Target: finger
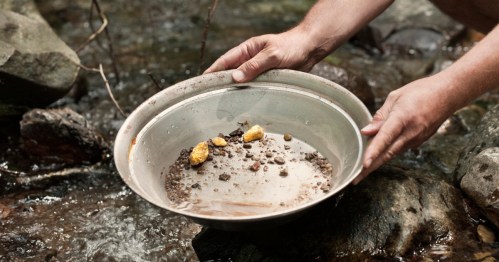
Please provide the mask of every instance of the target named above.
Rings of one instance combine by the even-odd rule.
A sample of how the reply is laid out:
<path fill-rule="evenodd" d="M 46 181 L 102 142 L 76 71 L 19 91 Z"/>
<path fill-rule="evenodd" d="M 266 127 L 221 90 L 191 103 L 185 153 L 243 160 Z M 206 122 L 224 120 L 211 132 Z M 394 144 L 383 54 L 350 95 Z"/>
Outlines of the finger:
<path fill-rule="evenodd" d="M 391 116 L 382 126 L 366 150 L 364 155 L 363 164 L 365 168 L 369 168 L 374 160 L 383 152 L 392 145 L 392 143 L 398 139 L 404 128 L 402 123 L 397 116 Z"/>
<path fill-rule="evenodd" d="M 387 149 L 377 158 L 376 158 L 368 168 L 364 168 L 361 172 L 352 182 L 353 185 L 356 185 L 365 178 L 372 172 L 377 169 L 382 165 L 386 163 L 392 159 L 398 154 L 404 151 L 401 151 L 405 148 L 407 141 L 407 139 L 403 136 L 402 136 L 398 139 Z"/>
<path fill-rule="evenodd" d="M 221 71 L 229 69 L 233 69 L 237 68 L 257 54 L 264 47 L 267 36 L 261 36 L 259 37 L 252 38 L 244 42 L 238 46 L 233 48 L 223 55 L 212 64 L 203 74 Z"/>
<path fill-rule="evenodd" d="M 269 69 L 276 67 L 279 63 L 278 58 L 273 51 L 267 50 L 263 50 L 254 57 L 242 65 L 233 73 L 232 77 L 235 82 L 246 82 L 251 80 L 263 72 Z"/>
<path fill-rule="evenodd" d="M 379 130 L 388 117 L 390 109 L 391 106 L 389 104 L 385 103 L 376 113 L 374 116 L 372 121 L 360 131 L 363 135 L 372 136 L 376 135 L 379 131 Z"/>

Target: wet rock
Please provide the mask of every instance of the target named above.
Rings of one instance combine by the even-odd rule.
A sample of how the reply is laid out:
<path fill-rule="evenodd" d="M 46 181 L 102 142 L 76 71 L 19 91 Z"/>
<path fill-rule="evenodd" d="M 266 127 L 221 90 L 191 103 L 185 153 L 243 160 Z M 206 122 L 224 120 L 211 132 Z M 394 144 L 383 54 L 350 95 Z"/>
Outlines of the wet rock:
<path fill-rule="evenodd" d="M 342 68 L 328 62 L 323 61 L 315 65 L 309 73 L 328 79 L 344 87 L 350 91 L 356 96 L 368 107 L 374 106 L 374 94 L 371 88 L 365 80 L 354 73 L 344 68 Z"/>
<path fill-rule="evenodd" d="M 485 243 L 494 243 L 495 241 L 495 236 L 493 231 L 489 228 L 483 225 L 478 225 L 477 230 L 478 235 L 480 240 L 481 241 Z"/>
<path fill-rule="evenodd" d="M 417 172 L 421 172 L 434 178 L 445 181 L 450 184 L 455 185 L 459 185 L 455 179 L 454 172 L 458 158 L 464 146 L 468 142 L 468 138 L 457 134 L 436 134 L 421 146 L 417 148 L 408 150 L 402 154 L 392 159 L 389 163 L 393 165 L 403 167 Z"/>
<path fill-rule="evenodd" d="M 2 219 L 7 218 L 12 211 L 13 210 L 9 207 L 5 205 L 0 204 L 0 219 Z"/>
<path fill-rule="evenodd" d="M 386 51 L 394 47 L 397 48 L 404 47 L 405 51 L 416 50 L 427 52 L 430 51 L 436 51 L 440 45 L 444 45 L 455 38 L 464 31 L 465 27 L 444 14 L 436 7 L 428 1 L 422 0 L 410 1 L 412 0 L 403 0 L 401 1 L 396 1 L 384 12 L 356 34 L 356 38 L 362 42 L 376 48 Z M 409 39 L 416 40 L 410 43 Z"/>
<path fill-rule="evenodd" d="M 475 107 L 466 107 L 457 111 L 454 115 L 455 115 L 458 122 L 460 126 L 464 131 L 468 133 L 474 130 L 475 128 L 478 124 L 483 114 L 482 113 L 479 108 Z"/>
<path fill-rule="evenodd" d="M 397 256 L 413 259 L 413 250 L 428 248 L 437 242 L 443 247 L 454 242 L 457 238 L 441 236 L 462 236 L 473 237 L 475 230 L 469 222 L 463 207 L 461 192 L 448 184 L 422 175 L 405 172 L 401 169 L 385 166 L 371 174 L 357 186 L 350 186 L 331 198 L 323 202 L 303 217 L 290 223 L 270 230 L 244 233 L 224 232 L 206 228 L 191 241 L 200 261 L 205 261 L 241 257 L 252 258 L 244 261 L 311 261 L 317 259 L 332 261 L 363 261 L 374 258 L 392 258 Z"/>
<path fill-rule="evenodd" d="M 434 54 L 447 44 L 448 42 L 443 34 L 434 31 L 429 29 L 421 28 L 408 28 L 396 32 L 392 34 L 385 40 L 381 44 L 381 48 L 385 53 L 390 52 L 391 55 L 399 57 L 401 56 L 408 57 L 422 57 L 427 56 L 430 54 Z"/>
<path fill-rule="evenodd" d="M 84 117 L 67 108 L 50 110 L 35 109 L 23 115 L 23 119 L 20 123 L 21 134 L 23 138 L 25 151 L 30 155 L 39 156 L 54 161 L 54 159 L 71 164 L 86 164 L 95 163 L 101 160 L 104 153 L 108 148 L 106 143 L 96 129 L 88 123 Z"/>
<path fill-rule="evenodd" d="M 470 164 L 474 157 L 486 149 L 493 147 L 499 147 L 499 106 L 495 106 L 485 114 L 479 122 L 469 139 L 469 141 L 465 146 L 461 152 L 458 159 L 455 172 L 455 180 L 459 183 L 468 170 Z"/>
<path fill-rule="evenodd" d="M 287 141 L 291 141 L 292 137 L 290 134 L 285 134 L 284 136 L 284 140 Z"/>
<path fill-rule="evenodd" d="M 20 115 L 32 107 L 44 107 L 60 98 L 69 91 L 76 80 L 79 70 L 80 61 L 76 53 L 65 44 L 53 31 L 38 12 L 33 1 L 6 0 L 0 3 L 0 28 L 4 29 L 0 31 L 0 116 Z"/>
<path fill-rule="evenodd" d="M 470 163 L 468 170 L 461 182 L 461 188 L 468 197 L 481 209 L 484 214 L 491 222 L 497 226 L 499 226 L 499 147 L 495 147 L 486 149 L 475 157 L 473 159 Z"/>

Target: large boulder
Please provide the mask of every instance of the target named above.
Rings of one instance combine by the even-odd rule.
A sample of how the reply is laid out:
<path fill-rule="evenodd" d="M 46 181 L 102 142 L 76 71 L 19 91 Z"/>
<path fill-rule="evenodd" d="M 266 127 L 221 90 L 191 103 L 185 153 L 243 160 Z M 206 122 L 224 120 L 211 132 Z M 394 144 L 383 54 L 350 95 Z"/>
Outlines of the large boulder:
<path fill-rule="evenodd" d="M 33 0 L 5 0 L 0 2 L 0 116 L 20 115 L 30 107 L 44 107 L 60 98 L 70 90 L 78 75 L 80 61 L 76 53 L 65 44 L 53 31 L 38 12 Z"/>
<path fill-rule="evenodd" d="M 311 261 L 318 259 L 322 261 L 370 261 L 374 258 L 391 258 L 398 257 L 414 259 L 415 250 L 424 250 L 437 243 L 443 247 L 452 246 L 457 239 L 476 239 L 474 224 L 471 224 L 463 205 L 463 199 L 460 190 L 442 181 L 436 180 L 422 174 L 410 173 L 394 167 L 384 166 L 370 175 L 357 186 L 349 186 L 335 196 L 320 204 L 307 215 L 291 223 L 267 231 L 242 233 L 226 232 L 205 228 L 192 242 L 200 261 L 217 260 L 227 261 L 230 257 L 233 261 Z M 452 251 L 444 248 L 439 251 L 443 254 Z"/>
<path fill-rule="evenodd" d="M 470 164 L 476 156 L 486 149 L 493 147 L 499 147 L 499 104 L 487 112 L 482 118 L 474 130 L 469 141 L 461 152 L 454 173 L 456 182 L 460 182 L 463 177 L 469 169 Z"/>
<path fill-rule="evenodd" d="M 427 0 L 397 0 L 386 11 L 372 21 L 356 35 L 357 39 L 367 44 L 377 48 L 385 52 L 389 51 L 393 53 L 415 55 L 425 55 L 433 53 L 464 31 L 465 27 L 461 24 L 456 22 L 440 11 L 440 10 Z"/>
<path fill-rule="evenodd" d="M 100 161 L 108 148 L 106 143 L 102 137 L 93 126 L 92 127 L 84 117 L 67 108 L 50 110 L 35 109 L 24 114 L 21 123 L 21 133 L 24 143 L 24 147 L 28 155 L 41 157 L 49 161 L 64 162 L 70 165 L 81 164 L 90 164 Z"/>
<path fill-rule="evenodd" d="M 310 72 L 312 74 L 317 75 L 337 83 L 350 91 L 355 95 L 368 107 L 372 107 L 374 104 L 374 94 L 371 88 L 366 81 L 366 80 L 358 76 L 354 73 L 344 68 L 335 65 L 328 62 L 322 61 L 314 66 Z"/>
<path fill-rule="evenodd" d="M 499 228 L 499 147 L 494 147 L 492 148 L 488 148 L 473 158 L 469 165 L 467 172 L 461 181 L 461 188 L 470 199 L 481 209 L 483 214 L 494 224 Z"/>

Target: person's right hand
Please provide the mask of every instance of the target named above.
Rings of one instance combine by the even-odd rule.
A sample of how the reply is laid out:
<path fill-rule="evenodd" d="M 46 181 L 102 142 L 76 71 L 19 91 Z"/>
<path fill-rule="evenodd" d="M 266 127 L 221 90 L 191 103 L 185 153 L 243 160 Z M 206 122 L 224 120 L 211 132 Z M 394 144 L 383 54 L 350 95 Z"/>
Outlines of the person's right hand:
<path fill-rule="evenodd" d="M 275 35 L 264 35 L 252 38 L 232 49 L 215 61 L 203 74 L 236 68 L 239 69 L 233 72 L 232 77 L 235 82 L 246 82 L 251 80 L 261 73 L 269 69 L 276 68 L 283 68 L 309 72 L 315 64 L 321 60 L 328 54 L 324 49 L 323 53 L 307 35 L 308 34 L 296 28 L 287 32 Z"/>

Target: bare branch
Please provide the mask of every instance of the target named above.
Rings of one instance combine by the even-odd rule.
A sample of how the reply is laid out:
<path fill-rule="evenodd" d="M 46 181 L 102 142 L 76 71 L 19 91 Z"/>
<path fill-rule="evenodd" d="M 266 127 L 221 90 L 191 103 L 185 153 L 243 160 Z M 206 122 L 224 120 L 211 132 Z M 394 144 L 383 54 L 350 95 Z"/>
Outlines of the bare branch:
<path fill-rule="evenodd" d="M 98 14 L 102 16 L 101 17 L 103 22 L 100 28 L 87 39 L 81 46 L 74 50 L 77 53 L 84 49 L 87 45 L 103 31 L 104 31 L 107 26 L 108 22 L 107 18 L 101 13 Z"/>
<path fill-rule="evenodd" d="M 215 0 L 215 2 L 212 9 L 211 8 L 208 8 L 208 16 L 206 20 L 205 27 L 203 33 L 202 41 L 201 45 L 200 60 L 197 72 L 197 76 L 201 74 L 201 69 L 204 63 L 203 59 L 205 50 L 206 41 L 210 25 L 211 20 L 216 8 L 218 1 L 219 0 Z"/>
<path fill-rule="evenodd" d="M 113 67 L 117 82 L 118 83 L 120 82 L 120 78 L 119 73 L 117 66 L 117 64 L 115 58 L 112 42 L 109 32 L 108 28 L 106 26 L 104 30 L 105 30 L 106 36 L 108 40 L 109 51 L 112 61 L 112 63 Z M 97 0 L 93 0 L 95 6 L 100 16 L 103 23 L 104 23 L 103 17 L 104 19 L 105 17 L 102 12 L 99 4 Z"/>
<path fill-rule="evenodd" d="M 115 105 L 118 109 L 122 115 L 122 116 L 126 118 L 127 117 L 120 107 L 119 106 L 112 93 L 107 79 L 103 71 L 102 64 L 99 64 L 99 70 L 102 77 L 106 85 L 106 87 L 111 98 Z"/>
<path fill-rule="evenodd" d="M 159 85 L 159 84 L 155 79 L 151 73 L 152 72 L 148 72 L 148 74 L 156 86 L 160 91 L 164 89 L 165 87 L 161 85 Z"/>

